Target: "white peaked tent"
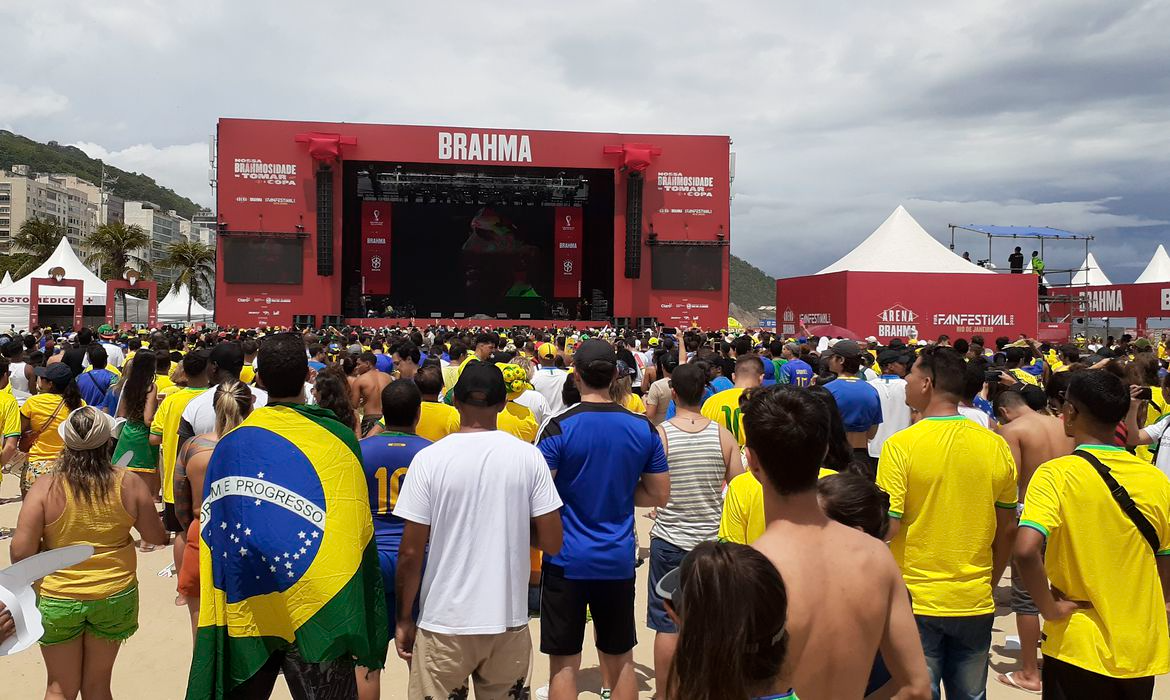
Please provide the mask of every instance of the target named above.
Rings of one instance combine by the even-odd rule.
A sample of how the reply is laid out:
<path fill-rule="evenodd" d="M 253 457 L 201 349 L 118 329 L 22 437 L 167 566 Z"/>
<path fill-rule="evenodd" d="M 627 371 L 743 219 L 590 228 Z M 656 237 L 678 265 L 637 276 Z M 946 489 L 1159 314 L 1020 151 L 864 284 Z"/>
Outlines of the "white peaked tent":
<path fill-rule="evenodd" d="M 186 323 L 188 316 L 188 303 L 190 300 L 190 318 L 192 322 L 208 322 L 212 320 L 213 313 L 202 306 L 197 299 L 191 299 L 188 287 L 174 285 L 165 297 L 159 302 L 158 311 L 158 319 L 160 323 Z"/>
<path fill-rule="evenodd" d="M 1111 285 L 1112 283 L 1102 270 L 1092 253 L 1089 253 L 1084 263 L 1073 276 L 1071 282 L 1073 286 L 1098 286 Z"/>
<path fill-rule="evenodd" d="M 0 286 L 0 328 L 7 328 L 10 324 L 22 328 L 26 326 L 29 318 L 29 299 L 31 288 L 31 279 L 48 277 L 49 270 L 58 267 L 64 268 L 66 279 L 82 280 L 83 286 L 83 304 L 87 306 L 99 306 L 104 308 L 106 301 L 106 283 L 82 263 L 64 236 L 48 259 L 26 276 L 7 285 Z M 72 305 L 75 301 L 72 287 L 40 286 L 39 296 L 40 304 L 55 304 Z M 128 306 L 132 320 L 140 313 L 145 321 L 145 301 L 131 297 Z"/>
<path fill-rule="evenodd" d="M 1145 269 L 1134 283 L 1166 283 L 1170 282 L 1170 255 L 1168 255 L 1163 245 L 1159 244 L 1154 254 Z"/>
<path fill-rule="evenodd" d="M 10 272 L 6 271 L 2 280 L 0 280 L 0 288 L 6 287 L 12 284 L 13 280 Z"/>
<path fill-rule="evenodd" d="M 874 232 L 838 261 L 816 273 L 824 274 L 848 271 L 863 272 L 930 272 L 935 273 L 996 274 L 964 259 L 949 249 L 925 231 L 903 206 L 899 205 L 894 211 Z"/>

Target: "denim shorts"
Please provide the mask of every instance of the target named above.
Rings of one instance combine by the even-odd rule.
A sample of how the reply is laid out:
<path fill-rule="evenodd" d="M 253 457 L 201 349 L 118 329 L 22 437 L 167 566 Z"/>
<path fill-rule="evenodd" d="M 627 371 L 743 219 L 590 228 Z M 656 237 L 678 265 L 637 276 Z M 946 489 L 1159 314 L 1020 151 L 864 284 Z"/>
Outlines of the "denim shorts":
<path fill-rule="evenodd" d="M 648 601 L 647 626 L 657 632 L 677 634 L 678 628 L 668 614 L 663 600 L 656 591 L 657 582 L 666 574 L 679 566 L 688 552 L 660 538 L 652 537 L 650 543 L 650 561 L 648 579 Z"/>
<path fill-rule="evenodd" d="M 94 600 L 57 599 L 43 596 L 38 599 L 38 608 L 42 615 L 45 632 L 40 641 L 42 647 L 68 642 L 87 634 L 106 641 L 124 642 L 138 630 L 139 594 L 136 584 L 107 598 Z"/>

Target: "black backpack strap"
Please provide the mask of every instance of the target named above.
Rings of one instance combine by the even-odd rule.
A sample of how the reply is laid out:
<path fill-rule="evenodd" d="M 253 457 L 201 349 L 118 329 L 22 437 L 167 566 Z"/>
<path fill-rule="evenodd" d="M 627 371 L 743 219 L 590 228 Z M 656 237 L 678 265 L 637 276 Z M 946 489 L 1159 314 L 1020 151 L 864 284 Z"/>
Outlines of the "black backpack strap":
<path fill-rule="evenodd" d="M 1154 527 L 1140 511 L 1128 492 L 1116 479 L 1111 473 L 1110 469 L 1099 460 L 1096 456 L 1085 450 L 1078 449 L 1073 454 L 1082 458 L 1089 462 L 1104 481 L 1111 494 L 1128 518 L 1132 521 L 1156 555 L 1159 550 L 1159 538 Z"/>

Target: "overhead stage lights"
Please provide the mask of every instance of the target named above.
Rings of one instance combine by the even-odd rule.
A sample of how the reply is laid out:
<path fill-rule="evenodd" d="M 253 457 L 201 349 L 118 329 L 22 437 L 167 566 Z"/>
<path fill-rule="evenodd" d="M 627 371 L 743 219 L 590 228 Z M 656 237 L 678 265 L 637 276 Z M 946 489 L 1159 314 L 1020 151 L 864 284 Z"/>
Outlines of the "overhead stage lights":
<path fill-rule="evenodd" d="M 503 176 L 473 173 L 442 174 L 403 171 L 400 166 L 391 171 L 375 172 L 368 170 L 357 171 L 357 194 L 362 197 L 374 197 L 396 202 L 475 204 L 490 204 L 506 202 L 521 206 L 563 206 L 582 205 L 588 198 L 588 181 L 583 177 L 568 177 L 562 173 L 557 177 Z"/>

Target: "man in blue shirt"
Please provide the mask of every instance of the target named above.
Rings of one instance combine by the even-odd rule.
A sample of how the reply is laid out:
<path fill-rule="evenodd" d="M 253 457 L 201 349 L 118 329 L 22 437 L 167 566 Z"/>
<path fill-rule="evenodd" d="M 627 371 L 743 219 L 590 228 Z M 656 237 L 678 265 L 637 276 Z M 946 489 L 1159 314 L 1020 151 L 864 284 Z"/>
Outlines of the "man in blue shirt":
<path fill-rule="evenodd" d="M 88 356 L 91 367 L 80 375 L 77 379 L 77 385 L 87 405 L 102 406 L 106 398 L 109 389 L 116 379 L 116 375 L 107 368 L 108 356 L 104 347 L 99 344 L 94 344 L 88 347 Z"/>
<path fill-rule="evenodd" d="M 420 416 L 421 394 L 414 382 L 396 381 L 385 386 L 381 392 L 382 412 L 386 425 L 382 433 L 361 439 L 362 458 L 369 496 L 377 548 L 383 577 L 390 628 L 395 626 L 395 576 L 399 548 L 404 528 L 404 521 L 392 513 L 413 456 L 432 442 L 414 433 Z"/>
<path fill-rule="evenodd" d="M 609 399 L 609 387 L 616 373 L 617 355 L 609 344 L 596 338 L 582 343 L 575 352 L 572 377 L 581 392 L 581 402 L 548 422 L 537 444 L 550 467 L 562 502 L 564 543 L 558 555 L 544 558 L 541 610 L 541 652 L 550 655 L 550 700 L 577 698 L 577 682 L 588 606 L 594 623 L 597 649 L 604 677 L 614 682 L 614 698 L 635 698 L 637 693 L 632 654 L 636 641 L 634 616 L 635 564 L 634 507 L 664 506 L 668 500 L 670 483 L 665 453 L 655 426 L 643 416 L 629 412 Z"/>
<path fill-rule="evenodd" d="M 810 387 L 814 374 L 813 368 L 806 362 L 800 359 L 800 345 L 796 343 L 788 343 L 783 346 L 782 355 L 786 362 L 780 367 L 775 381 L 780 384 L 787 384 L 802 388 Z"/>
<path fill-rule="evenodd" d="M 857 375 L 861 369 L 862 349 L 857 342 L 845 339 L 832 344 L 827 352 L 828 368 L 838 376 L 824 387 L 834 396 L 845 427 L 847 438 L 857 457 L 865 462 L 869 462 L 868 441 L 874 437 L 882 420 L 881 400 L 876 389 Z"/>

